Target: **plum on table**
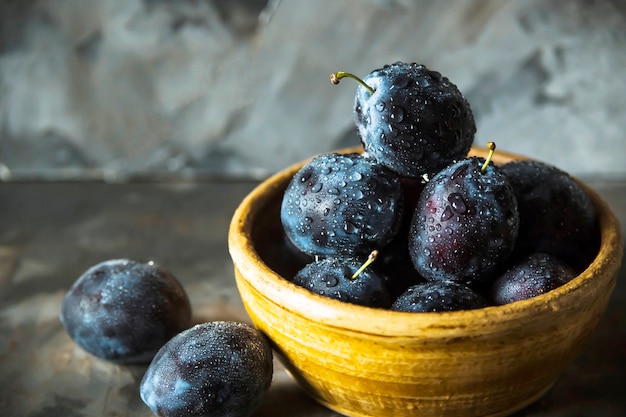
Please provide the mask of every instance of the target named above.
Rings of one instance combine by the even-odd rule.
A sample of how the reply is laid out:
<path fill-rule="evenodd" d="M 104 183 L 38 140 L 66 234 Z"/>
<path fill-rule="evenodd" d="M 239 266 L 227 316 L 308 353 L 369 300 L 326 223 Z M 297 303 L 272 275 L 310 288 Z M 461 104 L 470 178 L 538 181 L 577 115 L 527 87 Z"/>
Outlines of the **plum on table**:
<path fill-rule="evenodd" d="M 273 373 L 273 356 L 271 348 L 265 336 L 259 331 L 248 324 L 231 321 L 217 321 L 199 324 L 175 336 L 158 351 L 145 373 L 140 384 L 140 395 L 145 404 L 159 417 L 250 417 L 261 404 L 271 384 Z"/>
<path fill-rule="evenodd" d="M 126 259 L 115 259 L 105 261 L 91 267 L 80 276 L 65 295 L 61 308 L 60 319 L 66 331 L 76 344 L 89 353 L 102 359 L 122 364 L 149 362 L 160 347 L 176 334 L 190 326 L 191 320 L 191 307 L 186 292 L 174 275 L 152 262 L 145 263 Z"/>

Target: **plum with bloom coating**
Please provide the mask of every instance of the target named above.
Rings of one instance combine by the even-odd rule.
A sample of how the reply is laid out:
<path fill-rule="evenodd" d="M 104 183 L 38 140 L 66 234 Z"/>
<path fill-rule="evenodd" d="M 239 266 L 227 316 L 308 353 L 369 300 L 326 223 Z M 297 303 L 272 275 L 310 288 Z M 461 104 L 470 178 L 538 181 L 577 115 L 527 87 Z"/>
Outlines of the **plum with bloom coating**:
<path fill-rule="evenodd" d="M 392 310 L 410 312 L 436 312 L 466 310 L 481 308 L 486 307 L 488 304 L 486 300 L 482 295 L 470 288 L 461 284 L 450 281 L 433 281 L 431 282 L 421 283 L 410 287 L 393 302 Z"/>
<path fill-rule="evenodd" d="M 543 253 L 532 253 L 511 266 L 495 280 L 492 286 L 490 296 L 493 302 L 498 305 L 506 304 L 534 297 L 552 290 L 568 282 L 577 275 L 575 271 L 563 261 L 555 256 Z"/>
<path fill-rule="evenodd" d="M 518 160 L 509 162 L 501 166 L 501 170 L 507 177 L 512 186 L 517 199 L 520 216 L 520 230 L 515 249 L 515 254 L 521 256 L 535 252 L 549 253 L 563 260 L 578 271 L 584 270 L 595 257 L 599 247 L 600 236 L 596 210 L 590 197 L 576 180 L 567 173 L 552 165 L 534 160 Z"/>
<path fill-rule="evenodd" d="M 118 363 L 148 363 L 161 346 L 179 332 L 189 327 L 191 320 L 191 307 L 186 293 L 174 275 L 152 262 L 144 263 L 126 259 L 114 259 L 99 263 L 90 268 L 79 277 L 64 297 L 61 310 L 60 319 L 69 336 L 84 350 L 102 359 Z"/>
<path fill-rule="evenodd" d="M 396 62 L 373 71 L 366 76 L 357 88 L 353 110 L 355 123 L 365 152 L 375 158 L 390 169 L 403 176 L 412 177 L 431 176 L 451 163 L 464 158 L 467 154 L 473 142 L 476 129 L 474 117 L 469 104 L 455 85 L 447 78 L 437 72 L 415 63 Z M 333 83 L 348 73 L 334 73 Z M 349 73 L 350 78 L 357 78 Z"/>
<path fill-rule="evenodd" d="M 403 203 L 402 192 L 398 176 L 373 160 L 356 153 L 348 154 L 329 153 L 317 156 L 302 167 L 293 177 L 283 195 L 280 216 L 283 227 L 288 238 L 301 251 L 313 256 L 357 255 L 368 254 L 373 250 L 382 247 L 391 241 L 398 231 L 402 218 Z"/>
<path fill-rule="evenodd" d="M 273 374 L 272 350 L 264 335 L 253 327 L 244 323 L 228 321 L 218 321 L 200 324 L 180 333 L 164 345 L 155 356 L 145 373 L 140 385 L 140 395 L 145 404 L 159 417 L 249 417 L 258 409 L 270 386 Z"/>
<path fill-rule="evenodd" d="M 297 273 L 292 282 L 313 292 L 323 296 L 354 304 L 371 307 L 390 308 L 391 300 L 385 280 L 371 268 L 362 269 L 363 262 L 356 258 L 326 258 L 309 264 Z"/>

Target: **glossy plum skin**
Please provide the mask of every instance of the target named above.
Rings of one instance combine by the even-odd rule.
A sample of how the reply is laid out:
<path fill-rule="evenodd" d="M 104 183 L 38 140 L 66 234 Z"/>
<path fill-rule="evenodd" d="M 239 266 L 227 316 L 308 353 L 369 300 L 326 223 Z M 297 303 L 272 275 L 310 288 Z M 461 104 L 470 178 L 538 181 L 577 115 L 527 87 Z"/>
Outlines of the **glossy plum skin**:
<path fill-rule="evenodd" d="M 273 375 L 273 357 L 271 347 L 262 333 L 245 323 L 219 321 L 199 324 L 175 336 L 158 351 L 145 373 L 140 385 L 140 395 L 145 404 L 159 417 L 249 417 L 257 410 L 270 387 Z"/>
<path fill-rule="evenodd" d="M 437 72 L 415 63 L 398 62 L 373 71 L 362 80 L 376 92 L 372 94 L 361 85 L 358 86 L 354 104 L 354 118 L 365 152 L 398 174 L 407 177 L 431 176 L 451 163 L 466 156 L 473 142 L 476 129 L 474 118 L 469 104 L 454 84 Z"/>
<path fill-rule="evenodd" d="M 369 266 L 355 278 L 351 278 L 365 261 L 355 258 L 326 258 L 308 264 L 296 274 L 292 281 L 296 284 L 313 292 L 323 296 L 358 305 L 381 308 L 389 308 L 391 304 L 391 299 L 386 281 Z"/>
<path fill-rule="evenodd" d="M 437 312 L 467 310 L 482 308 L 488 306 L 488 302 L 482 295 L 468 287 L 451 281 L 434 281 L 430 282 L 422 283 L 410 287 L 401 295 L 395 300 L 392 306 L 392 310 L 410 312 Z"/>
<path fill-rule="evenodd" d="M 403 203 L 401 186 L 397 176 L 371 159 L 356 153 L 348 154 L 329 153 L 320 155 L 303 166 L 294 176 L 284 193 L 281 208 L 281 222 L 288 238 L 299 250 L 312 256 L 356 255 L 367 254 L 391 241 L 399 229 L 402 218 Z"/>
<path fill-rule="evenodd" d="M 562 260 L 552 255 L 541 253 L 532 253 L 511 266 L 492 283 L 490 297 L 493 304 L 502 305 L 534 297 L 552 290 L 568 282 L 578 274 Z"/>
<path fill-rule="evenodd" d="M 518 234 L 519 224 L 519 216 L 516 199 L 506 177 L 491 163 L 482 171 L 485 159 L 476 157 L 470 157 L 451 165 L 441 171 L 427 183 L 421 195 L 414 213 L 409 234 L 409 249 L 415 268 L 427 280 L 448 280 L 462 283 L 471 287 L 476 287 L 491 279 L 496 270 L 505 263 L 512 251 Z"/>
<path fill-rule="evenodd" d="M 590 198 L 583 189 L 570 175 L 554 166 L 536 160 L 519 160 L 502 165 L 501 169 L 511 183 L 518 202 L 518 208 L 520 215 L 520 231 L 515 250 L 517 257 L 536 252 L 548 253 L 562 259 L 579 271 L 587 267 L 596 255 L 599 243 L 599 230 L 595 208 Z"/>
<path fill-rule="evenodd" d="M 120 364 L 141 363 L 148 363 L 162 345 L 179 332 L 189 327 L 191 320 L 191 308 L 187 295 L 178 280 L 170 273 L 152 262 L 144 263 L 126 259 L 116 259 L 105 261 L 91 267 L 78 278 L 66 294 L 62 304 L 60 319 L 66 331 L 76 344 L 89 353 L 102 359 Z"/>

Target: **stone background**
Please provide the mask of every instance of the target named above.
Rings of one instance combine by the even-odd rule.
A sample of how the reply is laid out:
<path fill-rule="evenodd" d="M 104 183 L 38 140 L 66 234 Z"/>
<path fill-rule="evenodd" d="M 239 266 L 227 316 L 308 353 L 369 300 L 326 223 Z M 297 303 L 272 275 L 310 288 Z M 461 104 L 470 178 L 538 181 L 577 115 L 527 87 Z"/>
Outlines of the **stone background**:
<path fill-rule="evenodd" d="M 621 0 L 534 0 L 512 1 L 486 0 L 431 1 L 423 0 L 311 1 L 295 0 L 1 0 L 0 5 L 0 179 L 46 179 L 103 178 L 111 182 L 137 178 L 228 176 L 260 178 L 313 154 L 358 143 L 352 121 L 352 103 L 356 85 L 346 82 L 334 87 L 328 80 L 329 73 L 340 69 L 364 76 L 375 68 L 399 60 L 422 63 L 448 76 L 464 93 L 474 109 L 478 129 L 476 144 L 494 140 L 499 149 L 523 153 L 552 163 L 578 176 L 625 177 L 626 81 L 626 2 Z"/>

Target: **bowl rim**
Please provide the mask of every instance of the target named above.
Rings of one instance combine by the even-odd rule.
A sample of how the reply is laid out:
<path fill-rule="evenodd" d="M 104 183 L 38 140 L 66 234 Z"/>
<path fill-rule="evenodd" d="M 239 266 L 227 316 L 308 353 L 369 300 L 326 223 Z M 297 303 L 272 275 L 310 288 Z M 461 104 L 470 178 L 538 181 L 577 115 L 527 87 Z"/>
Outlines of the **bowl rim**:
<path fill-rule="evenodd" d="M 242 279 L 248 282 L 260 296 L 290 312 L 325 325 L 351 331 L 386 336 L 410 336 L 422 329 L 437 337 L 437 332 L 450 333 L 466 328 L 470 323 L 482 327 L 481 331 L 488 333 L 511 327 L 512 323 L 523 321 L 528 324 L 528 312 L 531 308 L 535 313 L 555 311 L 583 299 L 587 289 L 601 279 L 612 281 L 606 284 L 613 287 L 622 261 L 624 244 L 619 221 L 605 201 L 592 189 L 578 179 L 574 178 L 590 196 L 597 210 L 601 237 L 600 248 L 593 262 L 575 278 L 560 287 L 533 298 L 499 306 L 490 306 L 478 309 L 447 312 L 403 312 L 355 305 L 315 294 L 287 280 L 267 266 L 256 251 L 252 241 L 252 224 L 257 214 L 291 178 L 303 164 L 318 155 L 314 155 L 274 174 L 256 186 L 241 202 L 233 214 L 228 234 L 229 251 L 236 270 L 236 279 Z M 503 163 L 512 160 L 530 159 L 525 156 L 498 150 L 494 156 L 494 163 Z M 468 155 L 484 157 L 489 151 L 485 148 L 473 146 Z M 362 152 L 361 146 L 330 151 L 340 153 Z M 486 322 L 491 323 L 489 328 L 483 327 Z"/>

